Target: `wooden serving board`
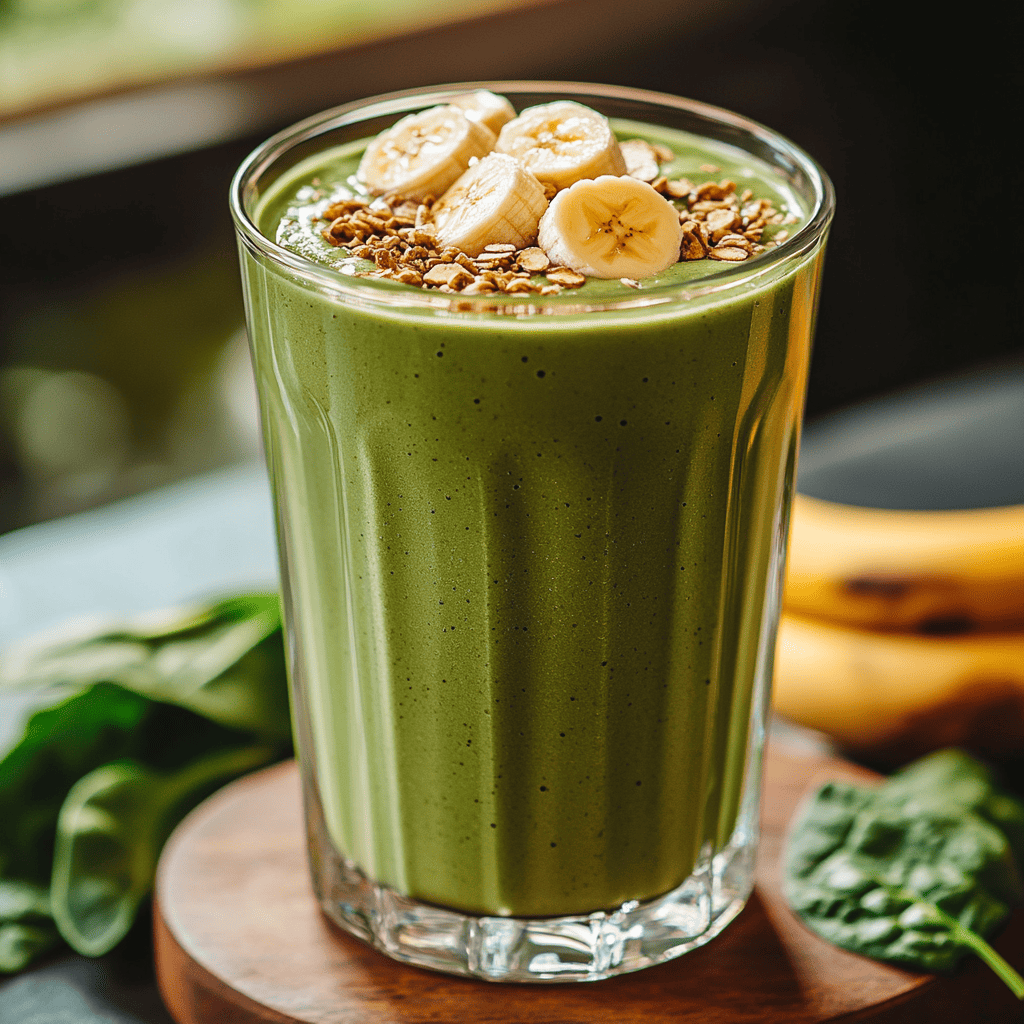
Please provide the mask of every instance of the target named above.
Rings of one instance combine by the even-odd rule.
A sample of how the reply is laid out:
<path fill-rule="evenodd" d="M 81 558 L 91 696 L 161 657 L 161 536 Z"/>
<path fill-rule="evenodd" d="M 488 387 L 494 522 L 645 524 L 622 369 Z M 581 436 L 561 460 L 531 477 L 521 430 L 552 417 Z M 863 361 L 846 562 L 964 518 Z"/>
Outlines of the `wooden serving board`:
<path fill-rule="evenodd" d="M 784 1024 L 867 1021 L 906 1024 L 955 1020 L 960 1024 L 1010 1022 L 1018 1019 L 1021 1007 L 982 962 L 970 959 L 955 976 L 941 979 L 900 970 L 833 948 L 803 927 L 787 908 L 780 893 L 779 855 L 786 828 L 802 795 L 829 778 L 863 779 L 871 774 L 842 760 L 772 745 L 766 754 L 763 832 L 755 894 L 735 922 L 706 946 L 661 966 L 593 984 L 541 985 L 496 984 L 446 976 L 398 964 L 337 929 L 319 911 L 308 882 L 298 771 L 290 761 L 237 781 L 208 800 L 183 822 L 164 849 L 156 885 L 155 941 L 158 980 L 165 1002 L 179 1024 L 533 1024 Z M 1019 969 L 1024 968 L 1024 915 L 1018 913 L 994 944 Z"/>

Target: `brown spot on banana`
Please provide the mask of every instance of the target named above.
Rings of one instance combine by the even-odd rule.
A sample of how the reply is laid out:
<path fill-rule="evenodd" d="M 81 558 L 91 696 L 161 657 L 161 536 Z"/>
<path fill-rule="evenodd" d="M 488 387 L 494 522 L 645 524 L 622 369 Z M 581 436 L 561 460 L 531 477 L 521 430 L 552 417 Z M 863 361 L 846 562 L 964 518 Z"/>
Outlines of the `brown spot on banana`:
<path fill-rule="evenodd" d="M 788 611 L 854 626 L 925 633 L 968 630 L 993 631 L 1024 628 L 1024 506 L 943 512 L 897 511 L 846 506 L 798 495 L 795 501 L 785 600 Z"/>
<path fill-rule="evenodd" d="M 1004 622 L 995 609 L 990 615 L 979 617 L 975 611 L 981 595 L 966 590 L 958 580 L 931 576 L 915 576 L 876 572 L 859 575 L 842 581 L 843 597 L 848 603 L 849 617 L 842 621 L 879 628 L 894 628 L 926 635 L 944 635 L 965 633 L 997 625 L 1012 627 L 1017 624 L 1014 616 L 1008 616 Z"/>
<path fill-rule="evenodd" d="M 902 577 L 884 574 L 862 575 L 846 580 L 844 586 L 851 595 L 877 597 L 893 600 L 903 598 L 915 585 L 915 581 Z"/>

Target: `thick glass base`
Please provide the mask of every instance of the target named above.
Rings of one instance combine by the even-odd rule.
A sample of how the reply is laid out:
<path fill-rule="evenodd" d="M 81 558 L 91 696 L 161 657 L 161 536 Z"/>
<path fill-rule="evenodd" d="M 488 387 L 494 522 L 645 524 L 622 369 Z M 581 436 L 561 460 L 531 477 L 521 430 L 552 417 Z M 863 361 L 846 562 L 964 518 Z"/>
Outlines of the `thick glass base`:
<path fill-rule="evenodd" d="M 314 884 L 322 909 L 338 925 L 396 960 L 432 970 L 500 982 L 549 982 L 594 981 L 637 970 L 672 959 L 702 945 L 719 933 L 741 911 L 753 885 L 754 844 L 750 841 L 731 844 L 716 855 L 703 857 L 685 884 L 649 902 L 631 901 L 614 910 L 573 916 L 530 919 L 468 915 L 418 901 L 371 880 L 355 865 L 340 857 L 322 834 L 312 842 Z"/>

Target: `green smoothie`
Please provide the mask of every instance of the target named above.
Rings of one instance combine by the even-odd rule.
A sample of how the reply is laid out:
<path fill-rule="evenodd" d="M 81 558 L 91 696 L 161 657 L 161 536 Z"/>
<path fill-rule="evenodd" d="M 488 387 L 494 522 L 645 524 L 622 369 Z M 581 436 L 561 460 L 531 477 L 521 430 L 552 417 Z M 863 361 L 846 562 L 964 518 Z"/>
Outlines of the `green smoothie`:
<path fill-rule="evenodd" d="M 667 894 L 731 842 L 739 819 L 749 829 L 759 767 L 748 758 L 751 723 L 761 728 L 757 694 L 770 673 L 779 584 L 821 255 L 820 243 L 791 260 L 748 264 L 744 283 L 649 306 L 613 306 L 680 283 L 713 284 L 734 269 L 707 260 L 675 265 L 638 292 L 616 281 L 590 281 L 579 290 L 512 313 L 405 306 L 391 298 L 418 289 L 386 282 L 346 280 L 347 296 L 245 252 L 243 267 L 268 459 L 276 500 L 301 757 L 311 770 L 327 834 L 340 856 L 396 892 L 468 914 L 525 917 L 580 914 Z M 348 187 L 361 146 L 349 144 L 301 163 L 262 199 L 258 215 L 261 232 L 331 273 L 360 269 L 345 251 L 325 244 L 308 218 L 315 197 Z M 677 154 L 672 172 L 706 181 L 705 164 L 803 220 L 809 212 L 777 172 L 746 153 L 677 132 L 646 130 Z M 618 124 L 622 137 L 638 135 L 637 126 Z"/>

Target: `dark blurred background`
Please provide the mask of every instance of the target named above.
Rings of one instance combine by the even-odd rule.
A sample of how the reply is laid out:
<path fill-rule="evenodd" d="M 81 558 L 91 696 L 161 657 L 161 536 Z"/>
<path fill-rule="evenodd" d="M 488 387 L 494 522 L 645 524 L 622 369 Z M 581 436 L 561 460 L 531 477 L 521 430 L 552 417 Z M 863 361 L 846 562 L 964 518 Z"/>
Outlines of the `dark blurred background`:
<path fill-rule="evenodd" d="M 133 81 L 101 80 L 82 86 L 89 103 L 43 90 L 35 99 L 17 95 L 12 50 L 72 24 L 71 40 L 92 38 L 81 27 L 132 7 L 156 12 L 185 39 L 191 26 L 211 48 L 237 6 L 270 9 L 258 0 L 151 0 L 146 4 L 98 0 L 0 0 L 0 62 L 0 208 L 0 531 L 87 508 L 258 454 L 233 235 L 225 200 L 230 177 L 244 155 L 272 131 L 326 106 L 397 87 L 501 76 L 601 81 L 657 89 L 725 106 L 780 130 L 816 157 L 834 179 L 839 203 L 829 250 L 808 405 L 810 418 L 895 388 L 986 362 L 1019 358 L 1019 258 L 1013 218 L 1017 163 L 1009 148 L 1019 67 L 1011 24 L 958 9 L 946 13 L 879 0 L 733 0 L 716 4 L 550 0 L 445 4 L 459 25 L 409 23 L 410 3 L 376 5 L 377 18 L 395 16 L 392 37 L 344 36 L 345 19 L 262 61 L 192 59 L 178 75 L 164 53 L 160 73 L 147 81 L 137 52 Z"/>

